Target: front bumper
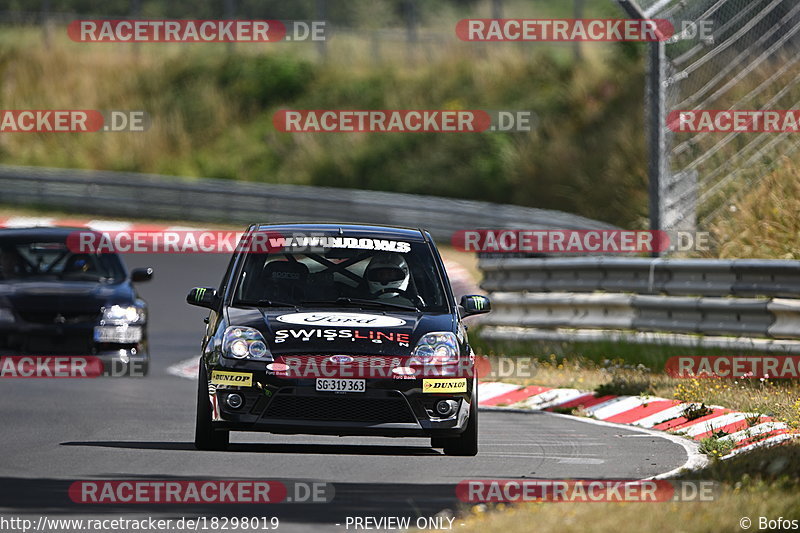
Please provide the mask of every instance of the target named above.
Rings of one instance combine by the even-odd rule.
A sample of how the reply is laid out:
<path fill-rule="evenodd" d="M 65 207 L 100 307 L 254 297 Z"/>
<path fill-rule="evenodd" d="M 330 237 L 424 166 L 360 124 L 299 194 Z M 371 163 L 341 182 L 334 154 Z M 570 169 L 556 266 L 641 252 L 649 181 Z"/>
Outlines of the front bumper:
<path fill-rule="evenodd" d="M 0 327 L 0 355 L 19 355 L 42 356 L 46 355 L 65 356 L 87 356 L 96 357 L 103 362 L 104 374 L 113 376 L 128 375 L 144 375 L 148 372 L 150 359 L 147 341 L 146 328 L 142 325 L 142 337 L 139 342 L 131 343 L 96 342 L 94 338 L 94 324 L 55 325 L 19 322 Z"/>
<path fill-rule="evenodd" d="M 465 431 L 472 405 L 474 381 L 464 377 L 465 392 L 433 393 L 423 392 L 424 379 L 365 378 L 366 391 L 362 392 L 317 392 L 314 378 L 290 378 L 257 371 L 241 371 L 252 378 L 249 386 L 213 384 L 209 387 L 215 428 L 244 431 L 262 431 L 274 433 L 354 436 L 358 435 L 436 437 L 453 437 Z M 439 400 L 455 400 L 459 405 L 452 415 L 445 417 L 437 416 L 434 406 Z M 232 409 L 226 400 L 229 394 L 237 394 L 244 400 L 241 406 Z M 216 366 L 208 370 L 209 377 L 215 369 L 230 372 L 230 367 Z"/>

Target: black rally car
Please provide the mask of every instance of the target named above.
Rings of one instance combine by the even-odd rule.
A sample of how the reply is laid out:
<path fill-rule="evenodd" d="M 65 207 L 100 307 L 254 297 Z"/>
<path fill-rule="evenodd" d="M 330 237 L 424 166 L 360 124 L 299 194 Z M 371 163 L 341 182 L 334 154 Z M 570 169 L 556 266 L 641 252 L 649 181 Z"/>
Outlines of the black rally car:
<path fill-rule="evenodd" d="M 462 320 L 466 316 L 490 311 L 489 299 L 479 295 L 466 296 L 456 303 L 440 255 L 427 231 L 375 226 L 317 224 L 255 225 L 249 227 L 230 263 L 219 288 L 192 288 L 186 302 L 210 309 L 199 371 L 195 444 L 198 449 L 226 449 L 230 430 L 299 434 L 360 435 L 431 437 L 433 447 L 441 447 L 449 455 L 475 455 L 477 451 L 477 384 L 473 370 L 473 357 Z"/>

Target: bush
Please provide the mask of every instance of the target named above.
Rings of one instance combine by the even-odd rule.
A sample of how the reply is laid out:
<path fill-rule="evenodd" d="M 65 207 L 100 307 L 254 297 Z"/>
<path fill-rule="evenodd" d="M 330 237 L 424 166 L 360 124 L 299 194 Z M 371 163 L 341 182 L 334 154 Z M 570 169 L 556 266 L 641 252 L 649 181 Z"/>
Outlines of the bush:
<path fill-rule="evenodd" d="M 720 459 L 732 451 L 734 447 L 734 443 L 729 440 L 723 440 L 719 437 L 715 436 L 712 436 L 701 439 L 699 452 L 705 454 L 714 459 Z"/>

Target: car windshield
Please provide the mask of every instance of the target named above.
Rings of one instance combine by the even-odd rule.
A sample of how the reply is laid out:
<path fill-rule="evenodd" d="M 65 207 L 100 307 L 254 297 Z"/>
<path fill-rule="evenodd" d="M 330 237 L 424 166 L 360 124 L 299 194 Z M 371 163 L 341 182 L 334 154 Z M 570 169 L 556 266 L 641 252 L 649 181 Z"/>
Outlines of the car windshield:
<path fill-rule="evenodd" d="M 39 281 L 55 280 L 68 281 L 85 281 L 110 283 L 124 279 L 125 273 L 118 256 L 114 254 L 98 254 L 72 253 L 64 241 L 44 240 L 31 240 L 27 241 L 0 239 L 0 282 Z"/>
<path fill-rule="evenodd" d="M 398 251 L 393 251 L 351 248 L 319 248 L 312 250 L 292 251 L 288 248 L 276 253 L 247 253 L 233 297 L 233 305 L 284 306 L 311 307 L 315 306 L 368 307 L 433 312 L 448 312 L 446 294 L 432 254 L 425 242 L 412 243 Z"/>

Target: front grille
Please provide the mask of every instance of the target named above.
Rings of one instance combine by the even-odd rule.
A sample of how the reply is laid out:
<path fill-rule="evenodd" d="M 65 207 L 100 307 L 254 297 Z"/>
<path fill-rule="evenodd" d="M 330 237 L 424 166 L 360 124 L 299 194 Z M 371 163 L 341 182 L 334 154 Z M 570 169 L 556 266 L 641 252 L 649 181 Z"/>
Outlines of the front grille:
<path fill-rule="evenodd" d="M 415 423 L 416 419 L 412 413 L 406 401 L 402 397 L 390 398 L 355 398 L 351 396 L 299 396 L 278 393 L 263 414 L 263 418 L 280 419 L 293 419 L 319 421 L 328 421 L 370 423 Z"/>
<path fill-rule="evenodd" d="M 57 355 L 90 355 L 94 352 L 91 332 L 81 334 L 75 333 L 60 335 L 38 335 L 29 337 L 21 341 L 23 351 L 30 354 Z"/>
<path fill-rule="evenodd" d="M 269 400 L 270 399 L 262 394 L 258 394 L 257 400 L 251 402 L 250 397 L 248 397 L 247 405 L 253 404 L 250 410 L 250 414 L 260 414 L 264 409 Z"/>
<path fill-rule="evenodd" d="M 89 323 L 94 324 L 100 319 L 100 312 L 94 312 L 54 311 L 46 311 L 18 310 L 17 312 L 22 319 L 27 322 L 41 324 L 85 324 Z"/>

